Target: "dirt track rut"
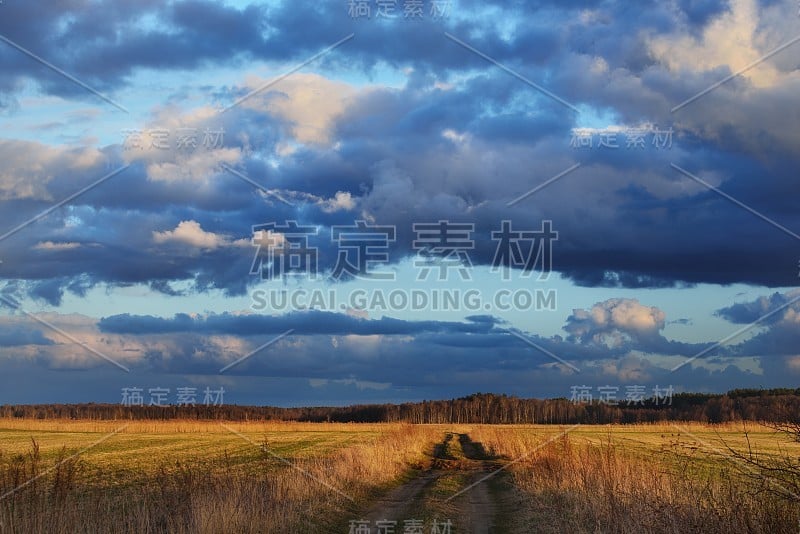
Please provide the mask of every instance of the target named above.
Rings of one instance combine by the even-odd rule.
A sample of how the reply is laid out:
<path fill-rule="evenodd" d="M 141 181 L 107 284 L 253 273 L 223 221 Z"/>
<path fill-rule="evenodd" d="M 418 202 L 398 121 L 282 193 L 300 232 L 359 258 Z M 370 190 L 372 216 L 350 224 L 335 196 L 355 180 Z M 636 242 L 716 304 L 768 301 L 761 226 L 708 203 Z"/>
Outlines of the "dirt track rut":
<path fill-rule="evenodd" d="M 486 478 L 502 466 L 500 459 L 491 456 L 480 443 L 472 441 L 469 435 L 447 433 L 442 442 L 434 447 L 430 468 L 402 485 L 391 490 L 373 503 L 361 517 L 372 525 L 372 532 L 380 532 L 375 526 L 376 522 L 383 520 L 397 521 L 395 532 L 403 532 L 403 521 L 410 519 L 424 519 L 426 523 L 425 533 L 430 531 L 430 523 L 434 517 L 440 521 L 449 519 L 452 523 L 451 533 L 462 532 L 477 534 L 500 532 L 497 527 L 508 498 L 509 485 L 501 483 L 500 479 L 508 475 L 503 471 Z"/>

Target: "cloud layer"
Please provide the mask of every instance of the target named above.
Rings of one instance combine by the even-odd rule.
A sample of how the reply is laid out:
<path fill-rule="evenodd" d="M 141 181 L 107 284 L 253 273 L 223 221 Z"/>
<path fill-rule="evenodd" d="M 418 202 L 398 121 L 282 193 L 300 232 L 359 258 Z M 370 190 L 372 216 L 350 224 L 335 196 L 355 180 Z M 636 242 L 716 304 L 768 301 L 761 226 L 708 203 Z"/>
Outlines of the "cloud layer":
<path fill-rule="evenodd" d="M 629 289 L 628 296 L 603 299 L 566 317 L 564 336 L 535 337 L 541 347 L 603 376 L 671 380 L 670 365 L 701 352 L 715 342 L 687 343 L 664 336 L 669 319 L 646 290 L 744 284 L 763 287 L 768 296 L 718 309 L 717 317 L 738 326 L 761 320 L 761 328 L 708 355 L 717 364 L 680 379 L 695 385 L 776 380 L 797 370 L 797 310 L 786 288 L 796 286 L 800 214 L 796 202 L 800 131 L 792 127 L 800 97 L 796 5 L 752 0 L 669 2 L 633 11 L 623 2 L 454 2 L 447 17 L 377 19 L 349 17 L 346 3 L 246 3 L 61 0 L 44 10 L 23 1 L 0 4 L 0 119 L 12 126 L 0 141 L 0 277 L 26 302 L 50 308 L 62 306 L 69 295 L 84 300 L 91 291 L 143 287 L 153 294 L 152 313 L 104 317 L 45 315 L 83 340 L 91 340 L 130 364 L 166 373 L 209 372 L 265 342 L 265 337 L 294 329 L 294 335 L 281 342 L 294 359 L 267 358 L 247 369 L 258 375 L 344 380 L 434 388 L 446 368 L 461 391 L 487 380 L 500 385 L 515 375 L 540 381 L 551 371 L 498 319 L 362 318 L 321 311 L 270 317 L 228 313 L 159 315 L 159 299 L 240 297 L 263 281 L 253 273 L 255 226 L 292 221 L 312 229 L 321 273 L 330 275 L 341 255 L 331 237 L 334 226 L 363 222 L 397 228 L 384 262 L 397 269 L 416 254 L 414 223 L 446 221 L 475 224 L 469 259 L 476 266 L 491 265 L 497 254 L 492 234 L 505 221 L 530 232 L 549 219 L 559 234 L 553 250 L 553 269 L 572 286 Z M 0 333 L 0 348 L 32 365 L 82 369 L 93 357 L 14 316 Z M 124 141 L 99 141 L 93 130 L 116 129 L 121 121 L 134 121 Z M 85 85 L 136 110 L 127 118 Z M 59 75 L 32 54 L 74 77 Z"/>

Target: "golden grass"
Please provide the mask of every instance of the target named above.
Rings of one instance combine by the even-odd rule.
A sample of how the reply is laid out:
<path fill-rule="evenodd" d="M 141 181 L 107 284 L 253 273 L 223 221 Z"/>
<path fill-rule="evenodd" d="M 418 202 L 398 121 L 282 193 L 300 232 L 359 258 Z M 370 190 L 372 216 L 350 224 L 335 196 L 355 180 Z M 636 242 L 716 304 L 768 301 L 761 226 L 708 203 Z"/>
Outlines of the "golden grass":
<path fill-rule="evenodd" d="M 245 422 L 181 420 L 147 421 L 137 420 L 133 421 L 123 420 L 84 420 L 62 419 L 40 420 L 9 418 L 0 418 L 0 432 L 11 430 L 19 430 L 31 432 L 97 432 L 108 433 L 125 426 L 124 433 L 140 434 L 145 433 L 164 433 L 175 434 L 204 432 L 213 433 L 228 433 L 221 423 L 241 431 L 266 429 L 275 431 L 294 432 L 302 431 L 315 432 L 348 431 L 357 432 L 379 431 L 398 426 L 393 423 L 305 423 L 278 421 Z"/>
<path fill-rule="evenodd" d="M 515 522 L 531 532 L 797 532 L 800 505 L 757 487 L 728 453 L 728 447 L 744 452 L 752 448 L 772 457 L 800 456 L 800 445 L 764 426 L 751 423 L 713 426 L 695 423 L 625 425 L 584 425 L 573 428 L 542 425 L 440 425 L 179 421 L 101 421 L 0 419 L 0 496 L 33 479 L 28 485 L 0 500 L 0 531 L 13 533 L 130 532 L 347 532 L 347 520 L 356 518 L 380 492 L 405 479 L 416 468 L 432 464 L 431 452 L 447 433 L 465 434 L 508 463 L 509 478 L 520 498 Z M 467 478 L 455 475 L 446 481 L 457 485 Z"/>
<path fill-rule="evenodd" d="M 674 425 L 547 427 L 520 427 L 514 428 L 477 426 L 469 434 L 494 453 L 517 461 L 508 467 L 515 485 L 522 493 L 527 503 L 528 521 L 541 532 L 699 532 L 718 533 L 745 532 L 797 532 L 800 515 L 800 497 L 765 490 L 784 484 L 781 480 L 758 479 L 756 471 L 731 455 L 728 447 L 743 452 L 749 449 L 745 429 L 749 434 L 751 447 L 766 446 L 769 455 L 784 451 L 797 457 L 800 445 L 766 427 L 758 425 L 728 425 L 712 427 L 707 425 L 681 423 Z"/>
<path fill-rule="evenodd" d="M 433 447 L 440 433 L 437 429 L 407 425 L 360 425 L 257 423 L 219 423 L 174 422 L 136 423 L 73 459 L 63 460 L 120 427 L 92 422 L 60 421 L 52 424 L 30 421 L 4 425 L 0 435 L 0 490 L 3 494 L 34 478 L 34 482 L 0 501 L 0 523 L 2 532 L 244 532 L 292 532 L 336 529 L 376 492 L 398 480 Z"/>

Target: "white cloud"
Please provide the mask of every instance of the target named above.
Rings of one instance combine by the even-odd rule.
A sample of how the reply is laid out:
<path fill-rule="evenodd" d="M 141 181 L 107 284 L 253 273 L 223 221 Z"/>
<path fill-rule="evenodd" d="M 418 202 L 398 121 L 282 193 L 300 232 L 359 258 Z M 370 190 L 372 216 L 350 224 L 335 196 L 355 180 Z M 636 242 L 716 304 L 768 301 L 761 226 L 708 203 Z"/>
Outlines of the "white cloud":
<path fill-rule="evenodd" d="M 616 381 L 637 384 L 646 383 L 652 380 L 652 376 L 650 372 L 652 365 L 647 360 L 635 355 L 629 355 L 619 360 L 604 362 L 601 367 L 604 375 L 611 377 Z M 617 400 L 624 400 L 626 390 L 622 389 L 617 396 Z"/>
<path fill-rule="evenodd" d="M 568 320 L 568 325 L 564 328 L 572 334 L 587 341 L 591 340 L 608 346 L 619 346 L 625 342 L 627 334 L 644 335 L 654 334 L 663 329 L 665 325 L 666 315 L 663 311 L 656 307 L 641 305 L 637 299 L 614 298 L 596 304 L 588 310 L 576 309 Z"/>
<path fill-rule="evenodd" d="M 238 148 L 223 148 L 212 150 L 200 150 L 187 154 L 177 154 L 173 161 L 162 161 L 150 163 L 146 168 L 148 179 L 155 182 L 165 182 L 188 181 L 199 183 L 209 182 L 219 173 L 221 164 L 235 165 L 242 157 L 242 150 Z"/>
<path fill-rule="evenodd" d="M 243 102 L 242 107 L 264 110 L 277 116 L 288 123 L 292 136 L 300 143 L 330 144 L 332 135 L 331 128 L 336 117 L 343 112 L 353 97 L 362 91 L 346 83 L 328 79 L 316 74 L 295 74 L 291 77 L 286 79 Z M 265 85 L 269 81 L 261 78 L 251 77 L 245 83 L 247 90 L 255 90 Z"/>
<path fill-rule="evenodd" d="M 104 358 L 125 366 L 130 366 L 142 360 L 144 352 L 143 346 L 138 340 L 128 337 L 106 334 L 99 332 L 96 319 L 79 314 L 37 313 L 37 317 L 60 330 L 69 333 L 69 339 L 57 330 L 48 328 L 24 315 L 0 317 L 0 329 L 9 329 L 13 331 L 38 330 L 54 344 L 48 346 L 30 345 L 15 347 L 0 347 L 0 359 L 39 361 L 54 369 L 85 369 L 113 365 Z"/>
<path fill-rule="evenodd" d="M 70 242 L 60 242 L 44 241 L 46 242 L 41 242 L 34 246 L 35 249 L 40 250 L 59 251 L 76 249 L 82 245 L 80 243 Z"/>
<path fill-rule="evenodd" d="M 318 204 L 324 212 L 329 213 L 340 211 L 348 211 L 354 209 L 355 205 L 355 202 L 350 193 L 338 191 L 333 198 L 319 201 Z"/>
<path fill-rule="evenodd" d="M 758 31 L 760 15 L 756 0 L 731 0 L 730 9 L 706 26 L 700 38 L 686 34 L 679 36 L 654 37 L 651 41 L 651 50 L 655 56 L 672 70 L 708 71 L 726 65 L 732 72 L 736 72 L 759 60 L 772 47 Z M 757 87 L 770 87 L 776 84 L 780 76 L 778 71 L 767 60 L 741 74 Z"/>
<path fill-rule="evenodd" d="M 170 243 L 182 243 L 193 247 L 210 250 L 225 246 L 245 246 L 249 245 L 249 241 L 244 239 L 233 241 L 227 236 L 203 230 L 200 224 L 193 220 L 181 221 L 175 229 L 161 232 L 153 231 L 153 239 L 157 244 Z"/>
<path fill-rule="evenodd" d="M 458 132 L 452 129 L 446 129 L 441 132 L 442 137 L 459 144 L 465 142 L 467 138 L 467 134 Z"/>
<path fill-rule="evenodd" d="M 105 157 L 103 153 L 93 148 L 74 149 L 58 146 L 54 147 L 34 142 L 15 140 L 0 140 L 0 160 L 2 164 L 0 171 L 0 200 L 29 199 L 53 201 L 53 197 L 48 190 L 48 184 L 59 177 L 66 178 L 73 174 L 85 175 L 87 171 L 101 164 Z"/>

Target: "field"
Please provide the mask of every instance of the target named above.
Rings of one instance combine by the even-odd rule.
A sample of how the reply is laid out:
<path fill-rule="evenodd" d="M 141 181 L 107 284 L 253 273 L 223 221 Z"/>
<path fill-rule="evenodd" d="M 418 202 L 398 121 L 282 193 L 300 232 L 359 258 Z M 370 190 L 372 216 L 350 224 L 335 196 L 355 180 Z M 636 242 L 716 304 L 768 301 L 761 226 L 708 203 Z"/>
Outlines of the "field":
<path fill-rule="evenodd" d="M 751 423 L 714 426 L 691 423 L 619 426 L 451 425 L 199 422 L 191 421 L 137 422 L 49 421 L 0 419 L 0 531 L 17 533 L 128 532 L 321 532 L 341 533 L 396 532 L 799 532 L 798 472 L 783 468 L 800 458 L 800 444 L 773 429 Z M 760 464 L 782 469 L 768 472 L 747 461 L 753 453 Z"/>

